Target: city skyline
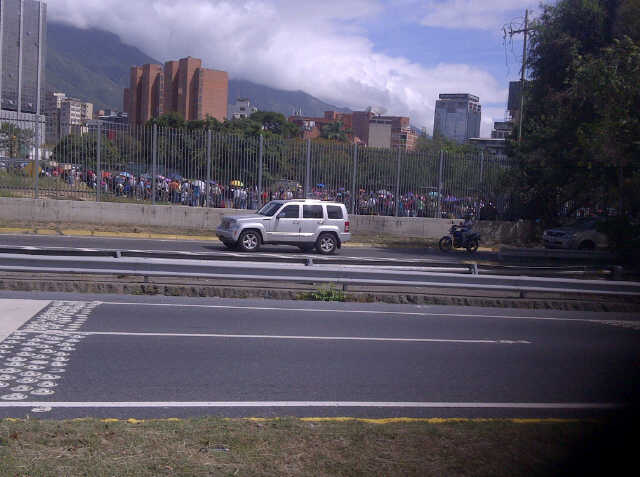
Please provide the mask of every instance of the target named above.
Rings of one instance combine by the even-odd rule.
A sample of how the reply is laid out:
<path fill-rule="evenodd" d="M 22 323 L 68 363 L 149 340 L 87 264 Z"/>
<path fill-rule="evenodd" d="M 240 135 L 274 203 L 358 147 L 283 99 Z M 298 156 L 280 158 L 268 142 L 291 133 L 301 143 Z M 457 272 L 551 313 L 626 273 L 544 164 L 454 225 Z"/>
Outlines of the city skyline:
<path fill-rule="evenodd" d="M 369 106 L 386 108 L 390 114 L 409 115 L 416 126 L 425 126 L 432 132 L 435 103 L 439 93 L 468 92 L 483 98 L 482 136 L 490 136 L 493 120 L 502 120 L 506 109 L 508 81 L 519 77 L 518 37 L 508 49 L 503 42 L 502 26 L 524 13 L 524 8 L 538 4 L 529 0 L 476 2 L 469 0 L 450 0 L 424 3 L 411 0 L 355 0 L 338 4 L 332 0 L 323 5 L 285 0 L 237 1 L 191 0 L 175 4 L 165 0 L 135 1 L 105 5 L 66 0 L 50 4 L 51 19 L 86 28 L 101 28 L 118 34 L 124 42 L 137 46 L 147 54 L 162 61 L 176 57 L 195 56 L 228 71 L 231 77 L 247 79 L 280 89 L 305 91 L 329 103 L 360 110 Z"/>

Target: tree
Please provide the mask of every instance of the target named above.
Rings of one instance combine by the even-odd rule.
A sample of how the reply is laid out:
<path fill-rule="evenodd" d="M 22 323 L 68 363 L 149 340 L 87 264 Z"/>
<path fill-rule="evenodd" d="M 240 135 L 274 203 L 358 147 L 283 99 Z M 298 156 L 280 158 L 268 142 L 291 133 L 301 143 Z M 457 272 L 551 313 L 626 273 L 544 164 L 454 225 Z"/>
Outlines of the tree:
<path fill-rule="evenodd" d="M 339 121 L 335 121 L 337 122 L 332 122 L 322 127 L 321 133 L 321 137 L 329 140 L 341 142 L 349 142 L 349 136 L 352 135 L 352 131 L 345 129 L 343 122 Z"/>
<path fill-rule="evenodd" d="M 186 126 L 186 122 L 180 113 L 174 112 L 164 114 L 158 118 L 154 118 L 148 121 L 147 124 L 149 126 L 157 125 L 158 127 L 169 128 L 182 128 Z"/>
<path fill-rule="evenodd" d="M 602 172 L 610 185 L 616 184 L 619 210 L 625 210 L 625 193 L 625 177 L 630 183 L 633 172 L 640 170 L 640 115 L 636 110 L 640 102 L 640 48 L 626 35 L 622 40 L 615 40 L 613 45 L 603 49 L 600 55 L 589 55 L 578 57 L 574 63 L 575 75 L 570 90 L 570 99 L 584 109 L 592 109 L 592 121 L 581 124 L 577 130 L 577 140 L 584 152 L 584 156 L 595 169 Z"/>
<path fill-rule="evenodd" d="M 204 120 L 185 121 L 180 114 L 173 112 L 165 114 L 159 118 L 148 121 L 146 126 L 151 126 L 155 124 L 162 128 L 179 129 L 186 129 L 190 131 L 209 130 L 216 132 L 246 136 L 273 135 L 288 138 L 296 137 L 299 133 L 299 128 L 295 124 L 288 122 L 283 114 L 272 112 L 264 112 L 260 111 L 252 114 L 250 118 L 228 120 L 220 121 L 215 118 L 208 117 Z"/>
<path fill-rule="evenodd" d="M 52 159 L 60 164 L 77 164 L 87 169 L 96 170 L 97 164 L 97 138 L 95 134 L 89 135 L 84 135 L 72 134 L 62 138 L 52 151 Z M 118 168 L 122 168 L 121 159 L 118 150 L 114 145 L 106 136 L 101 137 L 101 169 L 107 170 L 113 167 Z"/>
<path fill-rule="evenodd" d="M 480 151 L 477 146 L 470 144 L 461 144 L 436 133 L 433 138 L 424 135 L 419 137 L 416 146 L 416 150 L 420 152 L 438 153 L 442 152 L 462 154 L 475 153 Z"/>
<path fill-rule="evenodd" d="M 639 33 L 628 26 L 638 20 L 629 12 L 640 12 L 639 0 L 561 0 L 555 5 L 545 5 L 540 17 L 534 22 L 528 56 L 529 81 L 525 90 L 526 107 L 523 126 L 523 140 L 521 144 L 509 143 L 509 152 L 517 159 L 517 168 L 507 183 L 523 206 L 524 215 L 533 218 L 543 217 L 547 221 L 553 221 L 562 207 L 571 211 L 581 207 L 617 207 L 629 210 L 630 200 L 620 201 L 625 181 L 634 176 L 633 154 L 637 149 L 631 138 L 637 136 L 638 107 L 636 58 Z M 632 30 L 633 36 L 623 36 Z"/>
<path fill-rule="evenodd" d="M 13 158 L 21 156 L 26 156 L 33 145 L 34 131 L 30 129 L 23 129 L 11 123 L 3 123 L 0 129 L 0 149 L 6 152 L 8 156 Z"/>
<path fill-rule="evenodd" d="M 295 137 L 299 134 L 299 127 L 292 123 L 288 122 L 284 115 L 280 113 L 259 111 L 252 114 L 249 119 L 252 121 L 261 125 L 263 131 L 269 132 L 276 135 L 281 136 L 285 139 Z"/>

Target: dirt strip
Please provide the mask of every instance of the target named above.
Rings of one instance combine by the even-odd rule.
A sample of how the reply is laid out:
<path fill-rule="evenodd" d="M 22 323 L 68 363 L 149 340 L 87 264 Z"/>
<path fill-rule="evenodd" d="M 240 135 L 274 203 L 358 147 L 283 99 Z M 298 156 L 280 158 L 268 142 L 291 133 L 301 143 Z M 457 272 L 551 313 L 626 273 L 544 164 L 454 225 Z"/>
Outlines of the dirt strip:
<path fill-rule="evenodd" d="M 567 296 L 553 291 L 532 293 L 531 296 L 514 291 L 417 287 L 382 287 L 347 285 L 332 285 L 321 283 L 306 283 L 263 281 L 253 282 L 248 286 L 237 280 L 203 279 L 190 279 L 187 284 L 183 277 L 71 274 L 16 272 L 5 272 L 0 279 L 0 290 L 36 292 L 142 295 L 153 296 L 216 297 L 227 298 L 256 298 L 284 300 L 337 301 L 367 303 L 416 304 L 508 308 L 611 312 L 640 312 L 640 300 L 636 297 L 611 297 L 589 293 Z"/>

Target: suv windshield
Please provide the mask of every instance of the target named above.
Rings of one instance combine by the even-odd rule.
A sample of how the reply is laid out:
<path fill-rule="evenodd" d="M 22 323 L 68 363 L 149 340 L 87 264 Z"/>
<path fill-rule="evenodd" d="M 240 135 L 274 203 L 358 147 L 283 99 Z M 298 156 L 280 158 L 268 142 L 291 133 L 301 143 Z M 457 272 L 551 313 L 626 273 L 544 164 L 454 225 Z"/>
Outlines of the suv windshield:
<path fill-rule="evenodd" d="M 264 216 L 271 217 L 277 212 L 282 205 L 282 203 L 280 202 L 271 202 L 267 204 L 257 213 Z"/>

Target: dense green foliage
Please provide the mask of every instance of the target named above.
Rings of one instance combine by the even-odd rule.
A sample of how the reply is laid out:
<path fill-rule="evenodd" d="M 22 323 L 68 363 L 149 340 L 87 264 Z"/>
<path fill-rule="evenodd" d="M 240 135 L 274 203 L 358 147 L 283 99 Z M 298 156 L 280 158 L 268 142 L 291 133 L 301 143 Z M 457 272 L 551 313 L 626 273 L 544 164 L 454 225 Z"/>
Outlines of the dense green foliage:
<path fill-rule="evenodd" d="M 640 33 L 638 27 L 640 15 L 640 0 L 560 0 L 555 6 L 545 5 L 541 16 L 534 22 L 528 59 L 529 79 L 525 93 L 526 102 L 522 145 L 512 144 L 512 152 L 519 164 L 518 173 L 511 178 L 510 185 L 523 205 L 523 215 L 553 221 L 561 210 L 570 214 L 580 208 L 602 211 L 613 208 L 626 213 L 637 214 L 640 210 L 640 201 L 636 192 L 640 185 Z"/>
<path fill-rule="evenodd" d="M 442 152 L 458 154 L 474 154 L 480 152 L 480 150 L 477 146 L 470 144 L 461 144 L 453 140 L 447 138 L 441 135 L 436 134 L 433 138 L 423 135 L 419 136 L 416 147 L 416 150 L 420 152 L 426 152 L 435 154 Z"/>
<path fill-rule="evenodd" d="M 246 137 L 264 135 L 268 137 L 275 136 L 287 139 L 297 137 L 300 131 L 298 126 L 290 122 L 281 113 L 260 111 L 252 114 L 249 118 L 241 119 L 227 120 L 221 122 L 214 118 L 210 118 L 200 121 L 186 121 L 177 113 L 169 113 L 164 115 L 157 119 L 150 120 L 147 124 L 149 126 L 156 124 L 162 128 L 168 128 L 185 129 L 191 131 L 211 130 L 217 133 L 235 134 Z"/>
<path fill-rule="evenodd" d="M 343 122 L 339 121 L 335 121 L 324 126 L 321 132 L 321 137 L 332 141 L 343 142 L 348 142 L 352 131 L 345 128 Z"/>

